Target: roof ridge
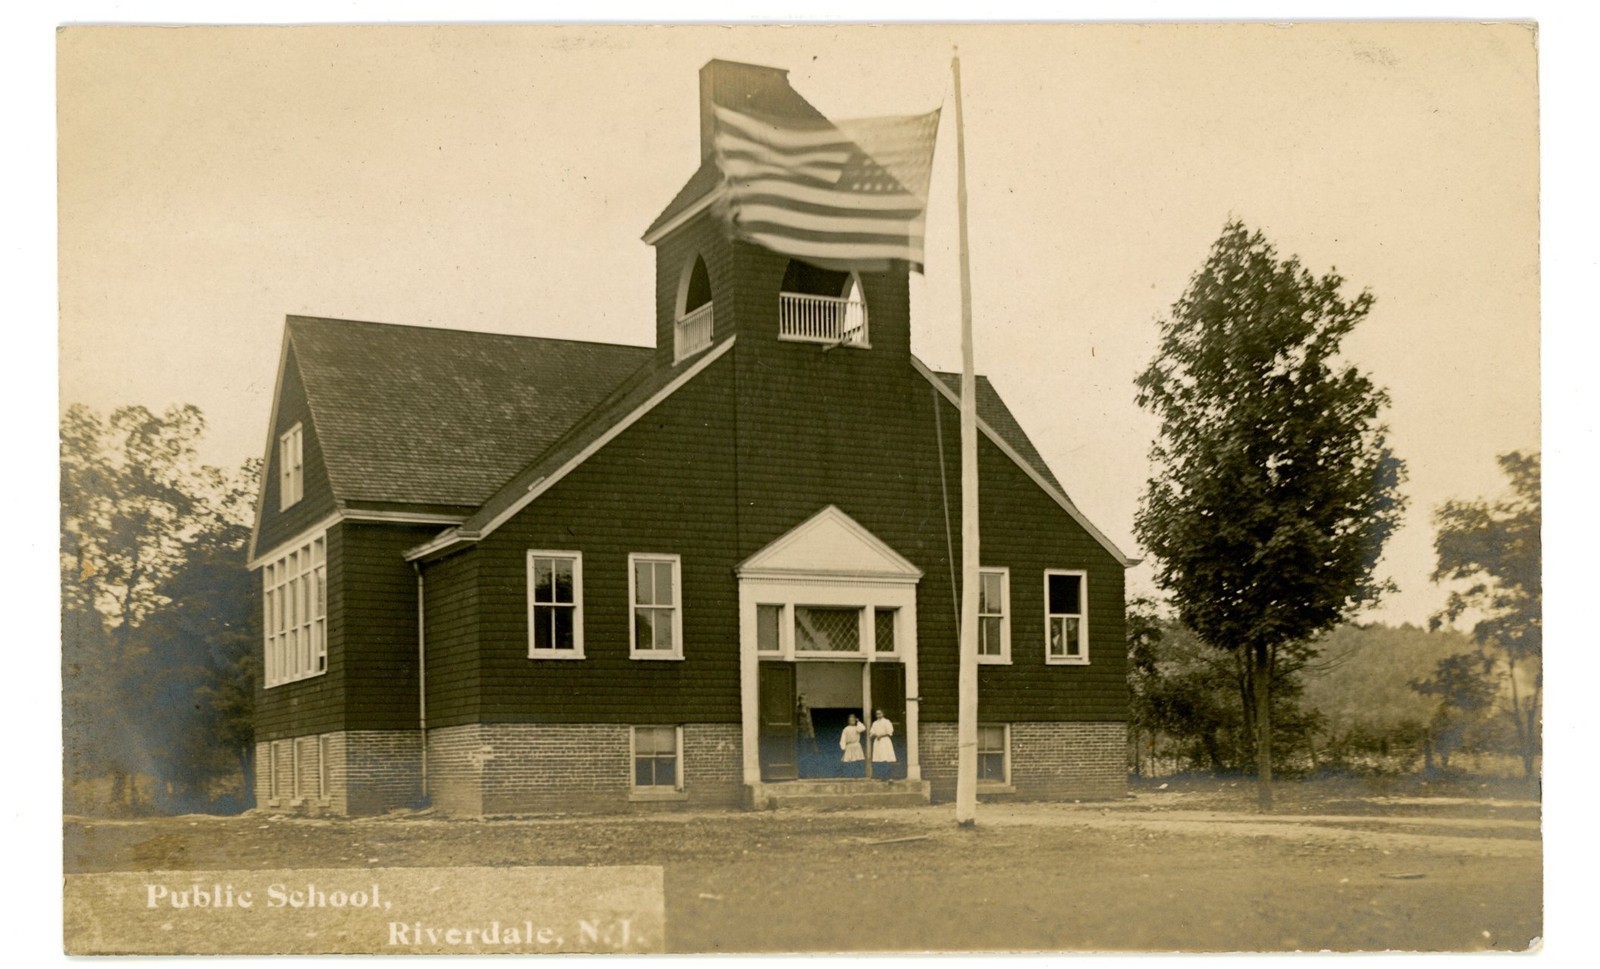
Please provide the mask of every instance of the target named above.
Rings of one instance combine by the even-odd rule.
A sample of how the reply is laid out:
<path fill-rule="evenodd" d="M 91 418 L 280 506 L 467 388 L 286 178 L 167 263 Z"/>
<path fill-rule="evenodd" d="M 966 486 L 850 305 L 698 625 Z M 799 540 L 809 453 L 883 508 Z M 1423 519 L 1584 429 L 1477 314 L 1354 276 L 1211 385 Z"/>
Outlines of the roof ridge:
<path fill-rule="evenodd" d="M 286 314 L 286 322 L 290 324 L 297 322 L 323 323 L 400 330 L 426 331 L 473 337 L 485 337 L 591 346 L 612 347 L 653 352 L 654 348 L 646 345 L 511 333 L 506 333 L 422 324 L 403 323 L 316 316 L 301 314 Z"/>

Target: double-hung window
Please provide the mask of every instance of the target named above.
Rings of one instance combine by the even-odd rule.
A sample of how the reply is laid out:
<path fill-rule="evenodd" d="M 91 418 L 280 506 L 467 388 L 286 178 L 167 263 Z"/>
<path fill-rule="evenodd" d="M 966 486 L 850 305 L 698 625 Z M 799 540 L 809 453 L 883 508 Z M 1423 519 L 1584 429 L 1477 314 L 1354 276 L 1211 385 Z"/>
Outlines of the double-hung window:
<path fill-rule="evenodd" d="M 582 558 L 579 552 L 529 550 L 527 558 L 529 658 L 581 659 L 583 655 L 582 588 Z"/>
<path fill-rule="evenodd" d="M 978 724 L 978 767 L 977 780 L 982 784 L 1009 784 L 1009 726 L 1004 724 Z"/>
<path fill-rule="evenodd" d="M 1086 613 L 1086 575 L 1083 571 L 1049 570 L 1045 575 L 1046 630 L 1047 634 L 1047 663 L 1084 664 L 1089 663 Z"/>
<path fill-rule="evenodd" d="M 675 726 L 635 726 L 633 730 L 633 788 L 639 792 L 662 793 L 682 790 L 681 763 L 681 729 Z"/>
<path fill-rule="evenodd" d="M 682 659 L 682 615 L 680 581 L 680 558 L 675 555 L 634 553 L 629 556 L 630 611 L 630 657 L 638 659 Z"/>
<path fill-rule="evenodd" d="M 264 609 L 263 625 L 265 641 L 264 674 L 266 686 L 270 687 L 324 673 L 327 668 L 327 639 L 326 540 L 323 534 L 296 545 L 263 567 Z"/>
<path fill-rule="evenodd" d="M 1010 662 L 1009 574 L 1007 569 L 986 569 L 980 571 L 979 596 L 979 625 L 978 658 L 980 663 L 1005 664 Z"/>
<path fill-rule="evenodd" d="M 280 510 L 286 509 L 300 501 L 304 493 L 303 450 L 303 424 L 296 423 L 280 437 L 279 470 Z"/>

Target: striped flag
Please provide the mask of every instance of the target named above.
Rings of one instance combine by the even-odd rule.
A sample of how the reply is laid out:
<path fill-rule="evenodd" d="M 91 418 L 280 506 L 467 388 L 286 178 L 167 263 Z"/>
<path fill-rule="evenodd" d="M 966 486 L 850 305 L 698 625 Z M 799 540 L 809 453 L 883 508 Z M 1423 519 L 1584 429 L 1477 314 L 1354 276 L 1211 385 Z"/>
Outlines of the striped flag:
<path fill-rule="evenodd" d="M 717 105 L 714 148 L 726 189 L 720 206 L 736 237 L 826 268 L 880 271 L 893 260 L 905 260 L 921 271 L 927 193 L 939 113 L 831 122 L 824 119 L 762 116 Z"/>

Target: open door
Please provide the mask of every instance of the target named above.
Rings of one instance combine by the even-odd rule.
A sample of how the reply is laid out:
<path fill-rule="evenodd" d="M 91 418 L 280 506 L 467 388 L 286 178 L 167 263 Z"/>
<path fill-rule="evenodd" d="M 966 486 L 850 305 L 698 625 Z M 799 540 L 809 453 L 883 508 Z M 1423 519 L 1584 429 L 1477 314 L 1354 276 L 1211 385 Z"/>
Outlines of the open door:
<path fill-rule="evenodd" d="M 796 672 L 793 663 L 764 662 L 759 665 L 759 740 L 761 775 L 765 782 L 798 779 L 798 733 L 796 715 Z"/>
<path fill-rule="evenodd" d="M 880 709 L 894 726 L 893 744 L 896 754 L 896 762 L 893 766 L 891 776 L 904 777 L 906 772 L 907 709 L 906 705 L 905 668 L 900 662 L 870 664 L 870 682 L 872 711 L 868 713 L 869 719 Z M 874 764 L 871 771 L 874 777 L 881 776 L 882 766 Z"/>

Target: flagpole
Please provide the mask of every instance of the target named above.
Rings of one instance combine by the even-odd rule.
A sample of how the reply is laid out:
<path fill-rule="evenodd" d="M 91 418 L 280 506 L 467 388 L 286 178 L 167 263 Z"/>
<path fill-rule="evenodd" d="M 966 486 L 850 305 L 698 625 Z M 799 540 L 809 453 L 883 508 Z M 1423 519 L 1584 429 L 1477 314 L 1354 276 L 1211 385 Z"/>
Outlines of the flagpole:
<path fill-rule="evenodd" d="M 977 659 L 979 573 L 980 569 L 975 380 L 967 216 L 963 121 L 959 55 L 952 56 L 955 109 L 959 265 L 961 296 L 961 333 L 962 359 L 960 429 L 962 528 L 962 572 L 958 695 L 958 742 L 956 820 L 960 827 L 974 827 L 976 819 L 978 682 Z"/>

